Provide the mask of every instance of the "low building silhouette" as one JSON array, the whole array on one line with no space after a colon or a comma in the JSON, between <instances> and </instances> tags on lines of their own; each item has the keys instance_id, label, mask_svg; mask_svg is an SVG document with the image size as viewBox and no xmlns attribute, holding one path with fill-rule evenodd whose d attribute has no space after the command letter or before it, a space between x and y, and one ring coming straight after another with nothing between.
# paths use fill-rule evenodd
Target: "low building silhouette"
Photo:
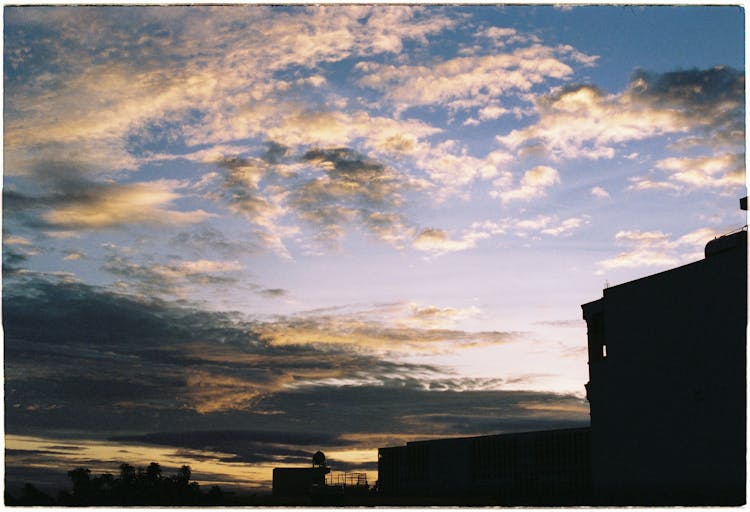
<instances>
[{"instance_id":1,"label":"low building silhouette","mask_svg":"<svg viewBox=\"0 0 750 512\"><path fill-rule=\"evenodd\" d=\"M273 468L273 474L272 493L274 497L310 497L313 487L325 485L326 476L331 470L326 464L325 456L320 450L313 455L311 467L303 467Z\"/></svg>"},{"instance_id":2,"label":"low building silhouette","mask_svg":"<svg viewBox=\"0 0 750 512\"><path fill-rule=\"evenodd\" d=\"M483 500L490 504L527 505L539 504L574 505L587 504L590 500L590 432L587 428L578 428L408 442L405 446L380 448L378 456L378 490L381 495L389 496Z\"/></svg>"},{"instance_id":3,"label":"low building silhouette","mask_svg":"<svg viewBox=\"0 0 750 512\"><path fill-rule=\"evenodd\" d=\"M690 264L606 289L600 299L581 306L588 328L589 382L586 386L591 418L592 482L596 503L610 505L737 505L745 503L746 466L746 357L747 301L747 232L743 230L711 241L705 246L705 259Z\"/></svg>"},{"instance_id":4,"label":"low building silhouette","mask_svg":"<svg viewBox=\"0 0 750 512\"><path fill-rule=\"evenodd\" d=\"M370 491L366 473L358 472L331 472L331 468L326 465L326 458L322 451L318 451L312 456L312 467L291 467L273 468L272 497L284 499L289 498L297 500L285 503L291 505L342 505L345 499L353 499L366 497Z\"/></svg>"}]
</instances>

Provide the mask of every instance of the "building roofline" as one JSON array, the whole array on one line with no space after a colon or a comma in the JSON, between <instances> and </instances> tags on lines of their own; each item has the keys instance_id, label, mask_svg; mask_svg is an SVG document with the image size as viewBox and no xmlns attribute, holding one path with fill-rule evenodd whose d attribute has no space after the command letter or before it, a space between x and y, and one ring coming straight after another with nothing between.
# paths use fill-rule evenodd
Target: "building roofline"
<instances>
[{"instance_id":1,"label":"building roofline","mask_svg":"<svg viewBox=\"0 0 750 512\"><path fill-rule=\"evenodd\" d=\"M607 290L630 285L641 281L673 272L681 271L689 267L701 265L712 258L715 254L712 254L699 260L688 263L675 267L651 274L615 285L610 286L604 289L602 295L606 295ZM739 238L747 236L747 226L744 227L727 234L716 237L706 243L706 247L716 241L727 240L731 238ZM583 307L596 302L602 299L598 299L580 306ZM728 252L737 246L720 251L721 252ZM742 246L747 250L747 245Z\"/></svg>"},{"instance_id":2,"label":"building roofline","mask_svg":"<svg viewBox=\"0 0 750 512\"><path fill-rule=\"evenodd\" d=\"M435 442L464 441L497 437L514 437L545 433L556 433L582 431L590 431L590 425L580 427L575 427L556 429L551 429L516 432L512 432L474 436L451 437L410 441L406 442L404 445L385 447L379 449L385 449L400 448Z\"/></svg>"}]
</instances>

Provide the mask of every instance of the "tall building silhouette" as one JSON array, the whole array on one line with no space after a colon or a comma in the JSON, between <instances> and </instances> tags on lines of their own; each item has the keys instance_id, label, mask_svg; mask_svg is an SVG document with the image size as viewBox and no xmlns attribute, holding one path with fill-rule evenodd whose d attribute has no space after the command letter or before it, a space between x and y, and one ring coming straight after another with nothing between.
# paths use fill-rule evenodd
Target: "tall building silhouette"
<instances>
[{"instance_id":1,"label":"tall building silhouette","mask_svg":"<svg viewBox=\"0 0 750 512\"><path fill-rule=\"evenodd\" d=\"M743 230L711 241L705 246L705 258L690 264L606 289L599 300L582 305L588 331L589 382L586 386L591 416L592 485L595 503L618 505L737 505L745 503L746 440L747 232Z\"/></svg>"},{"instance_id":2,"label":"tall building silhouette","mask_svg":"<svg viewBox=\"0 0 750 512\"><path fill-rule=\"evenodd\" d=\"M591 419L591 427L413 442L400 446L379 449L378 484L381 495L418 498L409 504L601 505L742 505L746 499L746 446L747 226L742 230L707 242L703 260L605 289L600 299L581 305L588 329L589 382L585 385ZM741 199L741 208L747 210L747 199Z\"/></svg>"}]
</instances>

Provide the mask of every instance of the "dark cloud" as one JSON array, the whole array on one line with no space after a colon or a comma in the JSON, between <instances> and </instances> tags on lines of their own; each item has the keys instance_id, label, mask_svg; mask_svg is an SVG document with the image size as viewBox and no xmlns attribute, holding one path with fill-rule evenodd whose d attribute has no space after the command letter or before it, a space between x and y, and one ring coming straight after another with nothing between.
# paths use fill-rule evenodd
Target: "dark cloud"
<instances>
[{"instance_id":1,"label":"dark cloud","mask_svg":"<svg viewBox=\"0 0 750 512\"><path fill-rule=\"evenodd\" d=\"M86 174L87 170L70 163L50 161L38 164L26 178L26 190L4 190L3 213L14 223L19 223L33 228L53 231L102 230L137 224L160 225L199 223L211 216L203 210L185 212L169 209L169 204L180 195L175 191L180 187L179 182L167 180L133 183L118 183L111 181L94 181Z\"/></svg>"},{"instance_id":2,"label":"dark cloud","mask_svg":"<svg viewBox=\"0 0 750 512\"><path fill-rule=\"evenodd\" d=\"M308 463L312 454L322 446L344 447L354 445L354 441L342 439L339 434L331 432L322 432L235 430L209 430L203 431L163 432L138 435L111 437L112 441L171 446L196 450L207 450L231 455L217 458L222 462L260 463L265 462L290 463Z\"/></svg>"},{"instance_id":3,"label":"dark cloud","mask_svg":"<svg viewBox=\"0 0 750 512\"><path fill-rule=\"evenodd\" d=\"M351 346L273 345L259 334L266 325L250 321L235 313L204 311L188 304L124 295L80 283L24 276L6 285L3 296L3 325L5 332L5 427L8 434L67 440L80 447L90 440L168 446L183 454L191 449L225 462L262 463L305 465L314 451L354 448L373 449L385 442L399 444L409 439L454 435L471 435L586 424L588 416L584 401L578 397L539 392L498 390L505 380L468 379L442 375L439 368L384 359L371 352L356 350ZM45 457L19 451L13 457ZM476 390L485 384L495 389L484 391ZM105 461L93 461L90 466L102 465ZM339 470L351 467L342 461Z\"/></svg>"},{"instance_id":4,"label":"dark cloud","mask_svg":"<svg viewBox=\"0 0 750 512\"><path fill-rule=\"evenodd\" d=\"M271 298L277 298L285 296L288 294L288 291L280 288L272 288L268 289L263 289L259 291L259 294Z\"/></svg>"},{"instance_id":5,"label":"dark cloud","mask_svg":"<svg viewBox=\"0 0 750 512\"><path fill-rule=\"evenodd\" d=\"M263 225L267 223L268 218L273 217L276 212L272 199L266 194L261 186L261 181L273 175L273 167L263 159L257 158L225 157L217 163L224 175L223 189L215 193L217 197L225 200L231 209L246 216L253 222L259 225Z\"/></svg>"},{"instance_id":6,"label":"dark cloud","mask_svg":"<svg viewBox=\"0 0 750 512\"><path fill-rule=\"evenodd\" d=\"M247 234L236 239L228 239L220 230L207 226L202 226L193 230L180 232L171 239L170 243L178 248L182 251L189 252L199 256L216 253L224 257L235 257L247 253L258 252L261 248L257 240L254 240L251 234Z\"/></svg>"},{"instance_id":7,"label":"dark cloud","mask_svg":"<svg viewBox=\"0 0 750 512\"><path fill-rule=\"evenodd\" d=\"M540 392L491 390L485 391L426 391L418 381L393 381L381 386L345 386L334 388L309 388L275 394L264 400L269 407L303 412L306 426L312 430L327 430L334 423L336 431L351 434L388 434L405 439L409 436L421 435L427 438L439 435L463 435L520 431L530 428L555 428L588 423L588 410L585 401L579 397Z\"/></svg>"},{"instance_id":8,"label":"dark cloud","mask_svg":"<svg viewBox=\"0 0 750 512\"><path fill-rule=\"evenodd\" d=\"M8 189L3 190L3 213L13 219L20 218L32 226L53 229L55 225L45 221L39 216L40 212L63 206L74 204L93 204L101 194L112 187L112 183L95 182L85 176L85 172L79 167L71 163L50 161L36 165L29 177L37 190L33 192Z\"/></svg>"},{"instance_id":9,"label":"dark cloud","mask_svg":"<svg viewBox=\"0 0 750 512\"><path fill-rule=\"evenodd\" d=\"M244 320L236 314L209 312L152 298L137 298L78 283L27 277L6 287L3 297L3 318L6 340L6 392L8 424L16 428L29 420L46 426L58 422L68 427L91 424L99 428L128 429L159 412L167 423L173 418L238 410L263 416L270 410L261 402L264 397L280 391L285 385L318 378L372 377L406 375L412 372L436 372L434 368L396 363L337 347L320 350L314 347L272 346L257 336L258 325Z\"/></svg>"},{"instance_id":10,"label":"dark cloud","mask_svg":"<svg viewBox=\"0 0 750 512\"><path fill-rule=\"evenodd\" d=\"M410 180L393 169L350 148L321 148L309 150L300 156L292 157L289 148L273 142L268 142L266 152L259 157L225 157L216 163L224 179L220 190L209 193L207 197L227 205L229 209L244 216L259 229L253 236L269 247L278 249L282 239L295 232L294 226L282 226L282 222L300 221L314 229L314 239L326 245L337 245L348 227L359 227L379 239L395 245L409 237L411 227L402 213L405 192L411 188ZM304 169L299 168L299 162L308 166Z\"/></svg>"},{"instance_id":11,"label":"dark cloud","mask_svg":"<svg viewBox=\"0 0 750 512\"><path fill-rule=\"evenodd\" d=\"M633 93L643 98L649 98L658 103L666 106L677 105L694 108L715 107L725 102L743 102L745 90L745 78L743 72L729 67L719 66L707 70L693 69L662 73L654 73L639 69L634 72L630 81L630 87Z\"/></svg>"},{"instance_id":12,"label":"dark cloud","mask_svg":"<svg viewBox=\"0 0 750 512\"><path fill-rule=\"evenodd\" d=\"M17 449L13 449L5 448L5 457L22 457L26 456L51 455L66 455L66 453L64 452L52 450L39 450Z\"/></svg>"},{"instance_id":13,"label":"dark cloud","mask_svg":"<svg viewBox=\"0 0 750 512\"><path fill-rule=\"evenodd\" d=\"M735 146L744 144L745 96L745 73L724 65L705 70L695 69L661 73L655 73L639 70L633 73L629 86L629 93L635 100L647 103L657 108L676 109L698 126L703 128L704 133L702 137L692 139L694 143L700 143L713 147L724 144Z\"/></svg>"},{"instance_id":14,"label":"dark cloud","mask_svg":"<svg viewBox=\"0 0 750 512\"><path fill-rule=\"evenodd\" d=\"M399 247L412 235L413 228L410 221L404 216L405 194L414 187L408 176L350 148L311 149L302 156L302 161L314 166L319 173L299 186L292 194L290 201L302 220L316 227L321 241L335 244L343 235L345 226L350 225L360 227L378 239Z\"/></svg>"},{"instance_id":15,"label":"dark cloud","mask_svg":"<svg viewBox=\"0 0 750 512\"><path fill-rule=\"evenodd\" d=\"M111 440L118 441L138 441L151 444L174 446L200 449L209 446L216 446L245 443L260 443L290 445L318 445L335 443L343 445L352 444L340 439L338 434L330 432L297 432L273 430L210 430L205 431L160 432L141 435L112 437Z\"/></svg>"},{"instance_id":16,"label":"dark cloud","mask_svg":"<svg viewBox=\"0 0 750 512\"><path fill-rule=\"evenodd\" d=\"M135 290L148 295L161 296L168 294L179 294L185 285L216 286L226 286L238 283L240 266L235 262L212 261L208 260L187 261L180 258L174 258L163 264L153 262L143 263L136 263L119 254L109 254L101 268L114 275L125 279L127 284Z\"/></svg>"},{"instance_id":17,"label":"dark cloud","mask_svg":"<svg viewBox=\"0 0 750 512\"><path fill-rule=\"evenodd\" d=\"M368 471L374 473L378 471L378 462L376 461L361 462L353 463L340 460L333 458L327 458L327 464L335 471L348 472L356 470L359 471Z\"/></svg>"},{"instance_id":18,"label":"dark cloud","mask_svg":"<svg viewBox=\"0 0 750 512\"><path fill-rule=\"evenodd\" d=\"M4 245L2 252L2 271L5 276L17 273L21 268L21 264L25 263L28 259L28 256L22 252Z\"/></svg>"},{"instance_id":19,"label":"dark cloud","mask_svg":"<svg viewBox=\"0 0 750 512\"><path fill-rule=\"evenodd\" d=\"M290 152L290 148L282 144L272 141L266 143L267 148L266 152L262 155L263 160L271 164L277 164L282 162L285 158L289 156Z\"/></svg>"}]
</instances>

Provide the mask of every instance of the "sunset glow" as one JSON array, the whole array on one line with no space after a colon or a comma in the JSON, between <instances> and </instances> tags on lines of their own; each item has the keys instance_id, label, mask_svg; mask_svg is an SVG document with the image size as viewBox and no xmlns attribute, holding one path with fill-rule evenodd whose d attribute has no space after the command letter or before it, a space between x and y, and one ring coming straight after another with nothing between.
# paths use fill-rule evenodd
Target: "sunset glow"
<instances>
[{"instance_id":1,"label":"sunset glow","mask_svg":"<svg viewBox=\"0 0 750 512\"><path fill-rule=\"evenodd\" d=\"M273 467L309 465L312 452L324 450L334 471L366 471L372 484L377 478L377 448L421 439L588 425L586 330L579 305L601 296L602 288L700 259L707 240L746 224L737 200L745 195L744 12L740 7L343 5L311 6L6 7L4 56L3 311L5 354L6 479L10 486L32 481L48 488L67 485L66 471L78 466L115 474L121 461L140 466L155 460L169 470L189 463L197 481L250 490L269 489Z\"/></svg>"}]
</instances>

